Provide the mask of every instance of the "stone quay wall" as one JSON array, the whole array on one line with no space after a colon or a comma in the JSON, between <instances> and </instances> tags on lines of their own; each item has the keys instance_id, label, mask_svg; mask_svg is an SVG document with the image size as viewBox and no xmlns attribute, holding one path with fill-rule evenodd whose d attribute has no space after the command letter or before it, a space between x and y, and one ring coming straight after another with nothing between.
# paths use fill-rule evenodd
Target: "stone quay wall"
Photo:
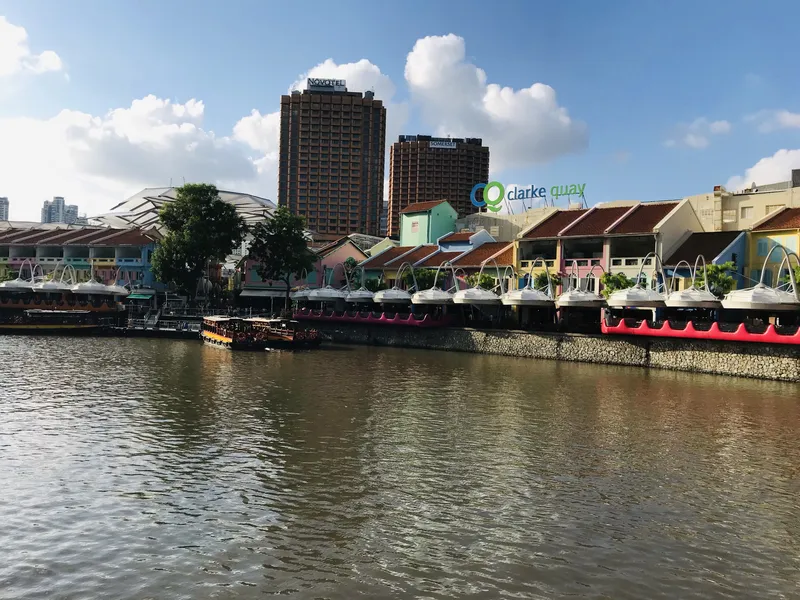
<instances>
[{"instance_id":1,"label":"stone quay wall","mask_svg":"<svg viewBox=\"0 0 800 600\"><path fill-rule=\"evenodd\" d=\"M398 326L322 323L314 323L325 339L336 343L384 346L479 353L519 357L653 368L795 382L800 382L800 348L791 346L623 336L543 333L500 330L481 330L465 328L415 328Z\"/></svg>"}]
</instances>

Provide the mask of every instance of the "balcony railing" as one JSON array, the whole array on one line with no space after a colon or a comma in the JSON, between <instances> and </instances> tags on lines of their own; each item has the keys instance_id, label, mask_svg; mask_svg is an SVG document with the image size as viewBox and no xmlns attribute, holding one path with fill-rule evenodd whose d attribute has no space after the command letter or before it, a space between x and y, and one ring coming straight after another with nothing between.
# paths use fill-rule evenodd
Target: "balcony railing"
<instances>
[{"instance_id":1,"label":"balcony railing","mask_svg":"<svg viewBox=\"0 0 800 600\"><path fill-rule=\"evenodd\" d=\"M136 258L117 258L116 260L117 264L124 265L142 265L142 260L140 256Z\"/></svg>"},{"instance_id":2,"label":"balcony railing","mask_svg":"<svg viewBox=\"0 0 800 600\"><path fill-rule=\"evenodd\" d=\"M93 264L102 266L104 265L113 266L117 260L115 258L91 258L90 260Z\"/></svg>"},{"instance_id":3,"label":"balcony railing","mask_svg":"<svg viewBox=\"0 0 800 600\"><path fill-rule=\"evenodd\" d=\"M611 258L611 267L628 267L637 268L643 266L649 266L653 264L652 258L647 258L645 261L644 257L621 257L617 258Z\"/></svg>"},{"instance_id":4,"label":"balcony railing","mask_svg":"<svg viewBox=\"0 0 800 600\"><path fill-rule=\"evenodd\" d=\"M536 261L532 260L521 260L520 263L520 269L525 270L531 269L532 264ZM556 261L553 259L549 260L544 261L548 269L554 269ZM540 267L541 269L541 264Z\"/></svg>"},{"instance_id":5,"label":"balcony railing","mask_svg":"<svg viewBox=\"0 0 800 600\"><path fill-rule=\"evenodd\" d=\"M588 268L597 265L602 265L603 259L601 258L565 258L564 263L566 268L569 269L574 262L578 268L583 267Z\"/></svg>"}]
</instances>

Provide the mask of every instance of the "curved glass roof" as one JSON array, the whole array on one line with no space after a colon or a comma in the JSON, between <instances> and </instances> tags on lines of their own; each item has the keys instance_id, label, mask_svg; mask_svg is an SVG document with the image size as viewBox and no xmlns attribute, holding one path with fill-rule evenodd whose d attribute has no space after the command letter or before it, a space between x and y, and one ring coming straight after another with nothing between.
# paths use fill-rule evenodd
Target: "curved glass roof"
<instances>
[{"instance_id":1,"label":"curved glass roof","mask_svg":"<svg viewBox=\"0 0 800 600\"><path fill-rule=\"evenodd\" d=\"M90 222L94 224L118 228L158 226L158 212L163 205L176 199L177 187L163 187L161 188L147 188L115 206L107 213L89 218ZM219 190L219 195L221 199L235 206L237 213L243 217L249 226L268 218L277 207L273 202L267 199L248 194Z\"/></svg>"}]
</instances>

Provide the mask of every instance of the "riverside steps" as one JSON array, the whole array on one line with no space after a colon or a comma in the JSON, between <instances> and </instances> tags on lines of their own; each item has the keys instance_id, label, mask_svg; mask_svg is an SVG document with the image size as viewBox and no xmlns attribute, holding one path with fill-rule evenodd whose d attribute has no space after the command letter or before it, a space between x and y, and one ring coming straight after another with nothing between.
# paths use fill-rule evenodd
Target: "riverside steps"
<instances>
[{"instance_id":1,"label":"riverside steps","mask_svg":"<svg viewBox=\"0 0 800 600\"><path fill-rule=\"evenodd\" d=\"M430 329L380 325L342 324L319 322L315 324L327 340L336 343L453 351L553 360L629 366L793 382L800 382L800 350L795 346L644 337L461 328L440 328Z\"/></svg>"}]
</instances>

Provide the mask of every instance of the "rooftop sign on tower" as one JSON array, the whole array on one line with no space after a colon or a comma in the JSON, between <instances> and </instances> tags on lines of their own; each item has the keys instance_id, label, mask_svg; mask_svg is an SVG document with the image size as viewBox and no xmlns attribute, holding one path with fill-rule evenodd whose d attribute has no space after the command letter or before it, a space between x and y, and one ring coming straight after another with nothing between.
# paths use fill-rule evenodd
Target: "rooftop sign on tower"
<instances>
[{"instance_id":1,"label":"rooftop sign on tower","mask_svg":"<svg viewBox=\"0 0 800 600\"><path fill-rule=\"evenodd\" d=\"M307 89L313 91L327 91L342 92L347 91L346 86L346 80L337 79L307 78Z\"/></svg>"}]
</instances>

